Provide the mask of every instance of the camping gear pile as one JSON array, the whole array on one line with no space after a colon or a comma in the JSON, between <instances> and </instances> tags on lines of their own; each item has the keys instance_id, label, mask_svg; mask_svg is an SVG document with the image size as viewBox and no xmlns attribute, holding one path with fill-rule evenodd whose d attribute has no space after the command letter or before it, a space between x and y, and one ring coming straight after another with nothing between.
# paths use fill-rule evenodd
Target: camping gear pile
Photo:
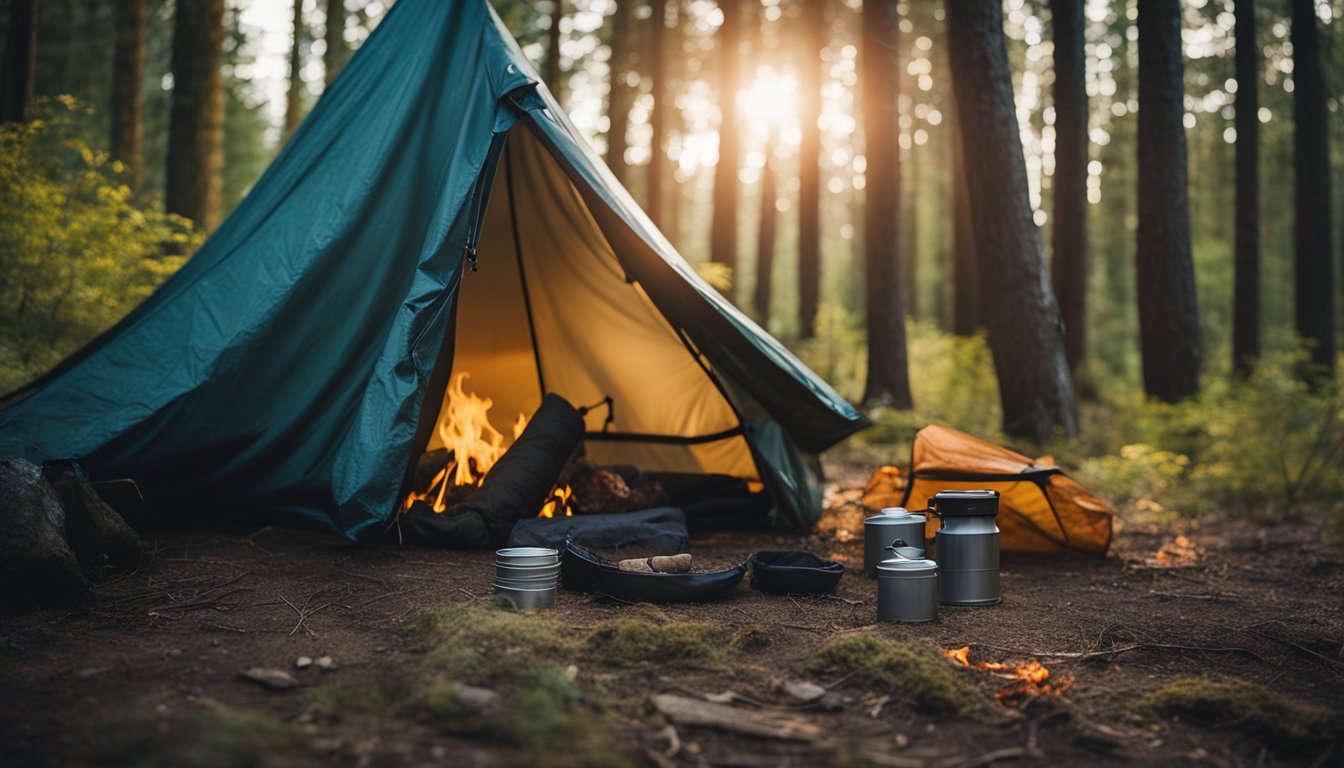
<instances>
[{"instance_id":1,"label":"camping gear pile","mask_svg":"<svg viewBox=\"0 0 1344 768\"><path fill-rule=\"evenodd\" d=\"M944 426L930 424L919 431L914 440L909 478L896 467L880 467L869 480L861 504L874 510L888 507L923 508L939 492L949 490L995 490L999 495L1001 546L1003 551L1036 554L1065 554L1099 557L1106 555L1111 538L1114 508L1070 478L1047 456L1034 459ZM931 516L926 526L926 539L935 537L937 524Z\"/></svg>"}]
</instances>

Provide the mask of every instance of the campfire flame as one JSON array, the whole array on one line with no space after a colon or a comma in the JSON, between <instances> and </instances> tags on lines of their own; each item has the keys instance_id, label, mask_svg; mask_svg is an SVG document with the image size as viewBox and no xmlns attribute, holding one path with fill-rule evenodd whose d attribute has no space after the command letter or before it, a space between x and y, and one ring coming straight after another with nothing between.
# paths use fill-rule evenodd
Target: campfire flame
<instances>
[{"instance_id":1,"label":"campfire flame","mask_svg":"<svg viewBox=\"0 0 1344 768\"><path fill-rule=\"evenodd\" d=\"M464 383L471 375L465 371L454 375L446 394L446 406L435 429L450 456L449 463L436 474L423 492L413 490L405 499L404 509L409 510L416 501L428 503L435 514L442 514L448 507L447 495L450 488L481 485L490 470L509 446L520 437L529 422L529 416L520 412L512 428L512 439L506 445L504 437L487 419L493 400L465 391ZM541 517L552 517L562 512L562 516L572 516L572 489L566 485L553 489L540 513Z\"/></svg>"},{"instance_id":2,"label":"campfire flame","mask_svg":"<svg viewBox=\"0 0 1344 768\"><path fill-rule=\"evenodd\" d=\"M1038 696L1058 696L1070 689L1074 681L1071 677L1060 677L1052 682L1049 670L1035 659L1031 659L1024 664L1012 664L1000 662L969 661L969 645L958 648L941 650L947 658L961 665L985 671L1009 682L994 693L997 700L1002 706L1019 707Z\"/></svg>"}]
</instances>

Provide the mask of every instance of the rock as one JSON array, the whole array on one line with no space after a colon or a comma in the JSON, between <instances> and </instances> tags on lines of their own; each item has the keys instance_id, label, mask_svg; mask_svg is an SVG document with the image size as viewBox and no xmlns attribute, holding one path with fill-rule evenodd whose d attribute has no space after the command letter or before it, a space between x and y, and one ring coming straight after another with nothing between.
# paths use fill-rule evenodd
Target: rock
<instances>
[{"instance_id":1,"label":"rock","mask_svg":"<svg viewBox=\"0 0 1344 768\"><path fill-rule=\"evenodd\" d=\"M56 492L66 516L66 540L88 573L95 574L109 570L119 572L133 569L139 565L142 553L140 538L117 512L104 502L89 484L83 470L74 461L48 461L43 464L42 475Z\"/></svg>"},{"instance_id":2,"label":"rock","mask_svg":"<svg viewBox=\"0 0 1344 768\"><path fill-rule=\"evenodd\" d=\"M623 571L652 573L653 571L647 559L636 558L634 559L627 559L619 561L617 565L619 570Z\"/></svg>"},{"instance_id":3,"label":"rock","mask_svg":"<svg viewBox=\"0 0 1344 768\"><path fill-rule=\"evenodd\" d=\"M782 683L781 687L784 693L797 700L805 703L809 703L820 700L826 694L826 689L819 685L807 681L789 680Z\"/></svg>"},{"instance_id":4,"label":"rock","mask_svg":"<svg viewBox=\"0 0 1344 768\"><path fill-rule=\"evenodd\" d=\"M317 668L322 671L331 671L335 669L335 663L332 657L325 655L316 659L314 663Z\"/></svg>"},{"instance_id":5,"label":"rock","mask_svg":"<svg viewBox=\"0 0 1344 768\"><path fill-rule=\"evenodd\" d=\"M250 667L240 671L239 676L246 680L256 683L270 690L286 690L294 688L298 685L298 681L286 671L272 668Z\"/></svg>"},{"instance_id":6,"label":"rock","mask_svg":"<svg viewBox=\"0 0 1344 768\"><path fill-rule=\"evenodd\" d=\"M0 604L13 605L28 601L44 604L68 604L83 595L87 587L76 557L65 540L66 517L57 494L44 479L39 467L21 459L4 457L0 462Z\"/></svg>"},{"instance_id":7,"label":"rock","mask_svg":"<svg viewBox=\"0 0 1344 768\"><path fill-rule=\"evenodd\" d=\"M456 697L461 706L476 712L484 712L497 708L501 700L501 695L490 689L463 684L459 684L455 691Z\"/></svg>"},{"instance_id":8,"label":"rock","mask_svg":"<svg viewBox=\"0 0 1344 768\"><path fill-rule=\"evenodd\" d=\"M305 669L312 666L314 662L312 658L305 656L299 656L296 660L294 665L296 669Z\"/></svg>"}]
</instances>

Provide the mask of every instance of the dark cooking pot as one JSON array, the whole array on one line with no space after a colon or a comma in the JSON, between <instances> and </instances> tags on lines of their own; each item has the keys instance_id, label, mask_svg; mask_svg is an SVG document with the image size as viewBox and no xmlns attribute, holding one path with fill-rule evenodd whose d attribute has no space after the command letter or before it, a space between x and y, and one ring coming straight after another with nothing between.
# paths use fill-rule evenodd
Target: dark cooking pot
<instances>
[{"instance_id":1,"label":"dark cooking pot","mask_svg":"<svg viewBox=\"0 0 1344 768\"><path fill-rule=\"evenodd\" d=\"M835 588L843 574L844 568L840 562L822 560L809 552L795 551L765 551L756 553L750 560L753 586L764 591L781 594L818 595L830 594Z\"/></svg>"}]
</instances>

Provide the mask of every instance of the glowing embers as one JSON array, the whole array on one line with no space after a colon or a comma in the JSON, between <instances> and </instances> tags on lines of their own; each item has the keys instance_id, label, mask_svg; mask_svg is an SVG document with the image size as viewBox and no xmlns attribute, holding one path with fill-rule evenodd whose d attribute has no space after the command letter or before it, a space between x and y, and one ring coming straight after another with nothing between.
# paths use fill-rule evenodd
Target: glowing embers
<instances>
[{"instance_id":1,"label":"glowing embers","mask_svg":"<svg viewBox=\"0 0 1344 768\"><path fill-rule=\"evenodd\" d=\"M1052 680L1049 670L1035 659L1019 664L980 661L970 662L968 645L960 648L942 650L943 654L951 660L964 666L984 671L1008 682L995 692L995 698L1002 706L1019 707L1036 697L1047 696L1058 696L1069 690L1074 681L1069 677L1060 677Z\"/></svg>"},{"instance_id":2,"label":"glowing embers","mask_svg":"<svg viewBox=\"0 0 1344 768\"><path fill-rule=\"evenodd\" d=\"M572 488L567 483L553 489L539 514L539 517L552 518L557 516L568 517L574 514L571 502L573 495Z\"/></svg>"}]
</instances>

